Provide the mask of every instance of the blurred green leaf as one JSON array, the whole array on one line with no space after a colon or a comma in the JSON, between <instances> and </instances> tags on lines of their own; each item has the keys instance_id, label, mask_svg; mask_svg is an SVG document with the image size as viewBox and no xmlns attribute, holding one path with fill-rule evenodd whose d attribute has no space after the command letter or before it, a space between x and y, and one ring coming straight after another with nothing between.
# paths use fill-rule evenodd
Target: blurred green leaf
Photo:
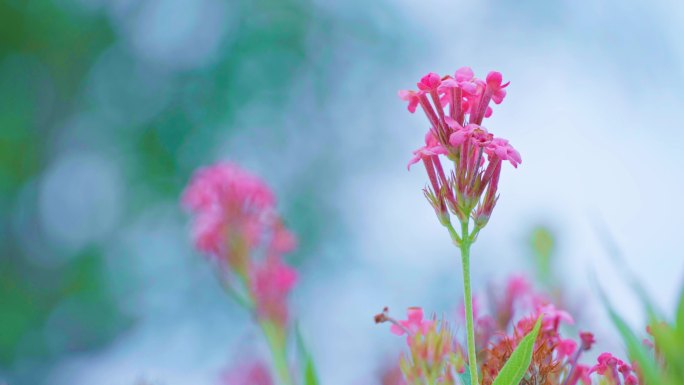
<instances>
[{"instance_id":1,"label":"blurred green leaf","mask_svg":"<svg viewBox=\"0 0 684 385\"><path fill-rule=\"evenodd\" d=\"M304 385L318 385L319 381L314 361L310 353L309 353L298 325L295 329L296 334L297 344L299 354L299 358L302 364L302 376L304 380Z\"/></svg>"},{"instance_id":2,"label":"blurred green leaf","mask_svg":"<svg viewBox=\"0 0 684 385\"><path fill-rule=\"evenodd\" d=\"M536 271L539 279L546 284L552 279L552 258L555 247L555 240L553 235L547 227L539 226L534 228L530 236L530 244L532 249Z\"/></svg>"}]
</instances>

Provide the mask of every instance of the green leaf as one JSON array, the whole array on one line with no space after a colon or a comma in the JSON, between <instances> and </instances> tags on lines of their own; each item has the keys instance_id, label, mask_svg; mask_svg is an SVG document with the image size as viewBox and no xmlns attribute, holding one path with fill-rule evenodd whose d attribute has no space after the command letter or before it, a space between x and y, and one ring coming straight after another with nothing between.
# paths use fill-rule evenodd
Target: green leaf
<instances>
[{"instance_id":1,"label":"green leaf","mask_svg":"<svg viewBox=\"0 0 684 385\"><path fill-rule=\"evenodd\" d=\"M594 283L598 290L601 299L609 314L609 316L621 335L625 343L630 358L638 363L639 368L647 384L652 385L663 385L667 383L661 374L654 360L652 359L639 339L619 314L615 311L602 288L597 282L596 277L592 276ZM654 320L655 315L652 310L653 308L648 299L642 296L642 301L648 312L650 320Z\"/></svg>"},{"instance_id":2,"label":"green leaf","mask_svg":"<svg viewBox=\"0 0 684 385\"><path fill-rule=\"evenodd\" d=\"M680 297L676 315L676 319L675 326L680 335L684 336L684 289L683 287Z\"/></svg>"},{"instance_id":3,"label":"green leaf","mask_svg":"<svg viewBox=\"0 0 684 385\"><path fill-rule=\"evenodd\" d=\"M614 310L606 301L610 317L620 333L626 345L630 357L638 363L640 369L646 380L646 383L654 385L664 384L664 382L660 375L655 363L649 356L645 349L635 334L626 323Z\"/></svg>"},{"instance_id":4,"label":"green leaf","mask_svg":"<svg viewBox=\"0 0 684 385\"><path fill-rule=\"evenodd\" d=\"M523 338L501 370L498 374L492 385L518 385L529 368L532 358L535 342L541 326L542 316L540 316L537 321L532 331Z\"/></svg>"},{"instance_id":5,"label":"green leaf","mask_svg":"<svg viewBox=\"0 0 684 385\"><path fill-rule=\"evenodd\" d=\"M296 336L299 353L300 358L303 364L302 370L303 374L302 378L304 379L303 385L318 385L319 381L316 370L314 362L310 354L307 349L300 330L298 325L296 328Z\"/></svg>"}]
</instances>

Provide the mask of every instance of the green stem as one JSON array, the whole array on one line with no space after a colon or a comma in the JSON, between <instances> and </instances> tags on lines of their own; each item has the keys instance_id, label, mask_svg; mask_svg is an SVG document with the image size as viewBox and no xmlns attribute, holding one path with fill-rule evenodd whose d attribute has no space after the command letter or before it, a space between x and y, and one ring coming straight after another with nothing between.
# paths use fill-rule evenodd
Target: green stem
<instances>
[{"instance_id":1,"label":"green stem","mask_svg":"<svg viewBox=\"0 0 684 385\"><path fill-rule=\"evenodd\" d=\"M286 339L284 331L279 327L268 321L261 321L259 323L267 341L272 358L274 368L279 379L282 385L294 385L287 360Z\"/></svg>"},{"instance_id":2,"label":"green stem","mask_svg":"<svg viewBox=\"0 0 684 385\"><path fill-rule=\"evenodd\" d=\"M469 221L465 221L461 223L461 230L462 240L460 247L462 262L464 289L465 315L466 321L467 337L468 359L471 384L475 385L479 384L477 362L475 347L474 322L471 287L470 276L470 248L473 240L468 235L468 229Z\"/></svg>"},{"instance_id":3,"label":"green stem","mask_svg":"<svg viewBox=\"0 0 684 385\"><path fill-rule=\"evenodd\" d=\"M448 229L448 230L452 240L458 247L461 243L461 239L451 223L452 222L448 222L443 225Z\"/></svg>"}]
</instances>

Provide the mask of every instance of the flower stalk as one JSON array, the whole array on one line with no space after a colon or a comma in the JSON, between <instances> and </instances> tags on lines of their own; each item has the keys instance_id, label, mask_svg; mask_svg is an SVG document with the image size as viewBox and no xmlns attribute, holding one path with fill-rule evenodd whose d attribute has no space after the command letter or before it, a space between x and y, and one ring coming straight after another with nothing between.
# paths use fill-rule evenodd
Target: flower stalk
<instances>
[{"instance_id":1,"label":"flower stalk","mask_svg":"<svg viewBox=\"0 0 684 385\"><path fill-rule=\"evenodd\" d=\"M468 221L461 222L462 238L460 244L460 248L462 264L465 312L467 340L468 360L469 371L472 384L479 384L478 377L478 373L477 358L475 350L475 336L474 325L473 304L471 288L470 269L470 249L473 241L468 234Z\"/></svg>"}]
</instances>

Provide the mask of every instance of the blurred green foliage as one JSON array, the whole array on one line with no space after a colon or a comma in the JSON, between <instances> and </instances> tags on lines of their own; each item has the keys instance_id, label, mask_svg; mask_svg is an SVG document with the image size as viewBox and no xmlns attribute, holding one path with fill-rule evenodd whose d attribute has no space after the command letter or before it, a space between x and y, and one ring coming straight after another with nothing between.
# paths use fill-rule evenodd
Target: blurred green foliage
<instances>
[{"instance_id":1,"label":"blurred green foliage","mask_svg":"<svg viewBox=\"0 0 684 385\"><path fill-rule=\"evenodd\" d=\"M248 114L250 126L268 126L268 136L257 132L266 152L282 149L291 134L279 122L287 120L291 126L312 127L311 116L286 116L294 89L305 73L314 106L327 100L329 89L323 85L339 69L330 65L341 33L345 40L373 44L381 38L371 23L360 18L344 20L305 0L244 0L224 2L230 28L209 64L186 67L165 66L140 55L127 32L126 17L121 18L114 6L67 0L0 0L0 378L19 384L39 384L61 357L104 347L136 322L122 311L120 294L112 291L107 262L123 230L155 202L172 202L174 208L183 187L195 167L216 160L215 148L229 137L245 133L243 110L255 105L260 107ZM60 155L69 150L94 152L121 166L123 201L118 220L105 236L71 248L56 242L41 220L41 179ZM283 203L284 216L302 239L296 258L299 262L315 251L319 241L328 234L341 234L324 192L334 189L341 159L314 158L300 164L287 201ZM123 275L115 278L119 286L134 278ZM271 165L276 176L288 163ZM134 3L129 13L134 15L145 2ZM322 176L314 171L324 166L328 172ZM69 227L71 218L64 217L62 226ZM86 127L73 127L81 119Z\"/></svg>"},{"instance_id":2,"label":"blurred green foliage","mask_svg":"<svg viewBox=\"0 0 684 385\"><path fill-rule=\"evenodd\" d=\"M656 312L650 300L643 298L643 304L647 311L649 322L649 330L652 337L651 342L652 346L648 346L640 336L642 334L631 329L604 296L604 302L615 325L622 336L631 360L637 369L642 383L653 385L678 385L684 383L684 339L684 290L681 291L673 322L667 322L666 318Z\"/></svg>"},{"instance_id":3,"label":"blurred green foliage","mask_svg":"<svg viewBox=\"0 0 684 385\"><path fill-rule=\"evenodd\" d=\"M544 226L536 226L531 232L529 239L529 243L531 247L534 265L538 281L548 285L553 281L553 255L555 251L555 239L550 229Z\"/></svg>"}]
</instances>

